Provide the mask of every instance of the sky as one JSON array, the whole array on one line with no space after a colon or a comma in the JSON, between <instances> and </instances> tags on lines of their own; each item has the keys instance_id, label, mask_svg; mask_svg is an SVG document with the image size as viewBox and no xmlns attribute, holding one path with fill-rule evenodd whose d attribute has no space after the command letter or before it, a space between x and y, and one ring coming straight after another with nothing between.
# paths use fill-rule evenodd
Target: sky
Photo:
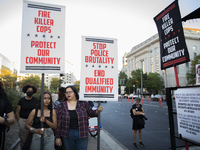
<instances>
[{"instance_id":1,"label":"sky","mask_svg":"<svg viewBox=\"0 0 200 150\"><path fill-rule=\"evenodd\" d=\"M81 68L81 36L89 36L111 38L117 39L118 45L118 70L121 70L122 66L122 58L125 52L130 52L133 47L146 40L157 33L157 28L153 18L174 1L175 0L35 0L34 2L46 3L65 6L66 7L65 22L65 61L66 59L65 69L66 73L73 72L77 80L80 80ZM20 73L21 46L22 12L23 0L0 0L0 53L7 57L11 61L15 63L15 67ZM178 0L181 16L183 17L200 7L200 0ZM200 29L200 19L195 19L183 23L183 27L196 28Z\"/></svg>"}]
</instances>

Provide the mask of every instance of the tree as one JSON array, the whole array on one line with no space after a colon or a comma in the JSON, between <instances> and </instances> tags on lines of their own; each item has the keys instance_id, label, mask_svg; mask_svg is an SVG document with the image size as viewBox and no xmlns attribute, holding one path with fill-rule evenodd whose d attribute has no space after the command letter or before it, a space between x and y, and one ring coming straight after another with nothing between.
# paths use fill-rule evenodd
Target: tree
<instances>
[{"instance_id":1,"label":"tree","mask_svg":"<svg viewBox=\"0 0 200 150\"><path fill-rule=\"evenodd\" d=\"M41 80L39 76L37 75L33 76L32 74L30 77L26 77L26 78L20 81L19 80L19 84L21 88L25 85L28 84L36 86L39 90L41 86Z\"/></svg>"},{"instance_id":2,"label":"tree","mask_svg":"<svg viewBox=\"0 0 200 150\"><path fill-rule=\"evenodd\" d=\"M0 80L4 82L5 86L5 87L10 88L12 88L16 86L17 75L16 77L16 75L12 73L12 71L4 69L1 69Z\"/></svg>"},{"instance_id":3,"label":"tree","mask_svg":"<svg viewBox=\"0 0 200 150\"><path fill-rule=\"evenodd\" d=\"M56 93L56 92L58 88L60 83L60 79L58 78L52 78L50 82L50 90L55 93Z\"/></svg>"},{"instance_id":4,"label":"tree","mask_svg":"<svg viewBox=\"0 0 200 150\"><path fill-rule=\"evenodd\" d=\"M159 75L161 74L156 73L152 73L150 72L147 76L147 81L146 79L145 85L146 89L151 93L156 93L157 90L162 90L163 88L164 83L163 78Z\"/></svg>"},{"instance_id":5,"label":"tree","mask_svg":"<svg viewBox=\"0 0 200 150\"><path fill-rule=\"evenodd\" d=\"M119 91L117 92L121 93L121 86L125 86L127 82L127 76L125 72L120 72L119 78L118 79L118 83ZM125 90L127 93L127 88Z\"/></svg>"},{"instance_id":6,"label":"tree","mask_svg":"<svg viewBox=\"0 0 200 150\"><path fill-rule=\"evenodd\" d=\"M73 83L77 85L74 85L76 88L78 92L80 89L80 80Z\"/></svg>"},{"instance_id":7,"label":"tree","mask_svg":"<svg viewBox=\"0 0 200 150\"><path fill-rule=\"evenodd\" d=\"M191 61L191 67L189 73L186 74L187 81L188 81L187 85L191 85L192 83L192 85L196 84L196 65L199 64L200 64L200 54L198 55L192 60Z\"/></svg>"}]
</instances>

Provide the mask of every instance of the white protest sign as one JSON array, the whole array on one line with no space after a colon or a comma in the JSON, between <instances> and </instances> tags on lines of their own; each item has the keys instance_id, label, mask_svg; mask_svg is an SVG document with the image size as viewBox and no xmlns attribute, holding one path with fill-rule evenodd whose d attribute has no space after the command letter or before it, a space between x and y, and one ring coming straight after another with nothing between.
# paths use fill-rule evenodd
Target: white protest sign
<instances>
[{"instance_id":1,"label":"white protest sign","mask_svg":"<svg viewBox=\"0 0 200 150\"><path fill-rule=\"evenodd\" d=\"M82 37L81 70L80 91L80 100L90 100L95 101L93 100L110 101L117 101L118 99L118 64L117 41L118 40L109 38L89 37L84 36Z\"/></svg>"},{"instance_id":2,"label":"white protest sign","mask_svg":"<svg viewBox=\"0 0 200 150\"><path fill-rule=\"evenodd\" d=\"M200 64L197 64L196 67L196 84L199 85L200 85Z\"/></svg>"},{"instance_id":3,"label":"white protest sign","mask_svg":"<svg viewBox=\"0 0 200 150\"><path fill-rule=\"evenodd\" d=\"M64 73L65 69L65 43L64 45L65 39L65 6L52 5L27 1L23 1L23 11L22 26L21 49L21 65L20 72L23 73Z\"/></svg>"},{"instance_id":4,"label":"white protest sign","mask_svg":"<svg viewBox=\"0 0 200 150\"><path fill-rule=\"evenodd\" d=\"M177 89L175 92L175 96L177 113L178 129L178 133L182 135L182 137L197 142L199 142L200 136L200 88L196 87L198 88L189 88Z\"/></svg>"}]
</instances>

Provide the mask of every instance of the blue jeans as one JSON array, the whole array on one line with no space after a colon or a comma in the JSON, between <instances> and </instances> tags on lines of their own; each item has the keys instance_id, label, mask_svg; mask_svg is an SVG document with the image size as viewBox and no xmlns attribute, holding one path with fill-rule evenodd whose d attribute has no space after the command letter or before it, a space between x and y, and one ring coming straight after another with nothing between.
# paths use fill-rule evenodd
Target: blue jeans
<instances>
[{"instance_id":1,"label":"blue jeans","mask_svg":"<svg viewBox=\"0 0 200 150\"><path fill-rule=\"evenodd\" d=\"M65 147L65 150L87 150L88 142L88 138L79 138L79 130L77 129L70 129L69 132L68 138L61 138L63 139L63 143Z\"/></svg>"},{"instance_id":2,"label":"blue jeans","mask_svg":"<svg viewBox=\"0 0 200 150\"><path fill-rule=\"evenodd\" d=\"M46 130L45 129L44 138L44 149L42 150L54 150L55 137L54 136L53 130L50 128ZM30 150L40 150L41 136L41 135L34 133L33 136L30 148Z\"/></svg>"}]
</instances>

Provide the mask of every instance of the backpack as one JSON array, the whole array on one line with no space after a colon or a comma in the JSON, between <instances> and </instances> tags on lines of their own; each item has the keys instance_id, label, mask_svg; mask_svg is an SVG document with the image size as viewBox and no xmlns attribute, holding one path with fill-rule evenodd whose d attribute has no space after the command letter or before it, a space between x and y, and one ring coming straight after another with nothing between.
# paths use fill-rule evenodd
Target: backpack
<instances>
[{"instance_id":1,"label":"backpack","mask_svg":"<svg viewBox=\"0 0 200 150\"><path fill-rule=\"evenodd\" d=\"M133 115L132 107L130 110L130 115L133 120L134 113Z\"/></svg>"}]
</instances>

